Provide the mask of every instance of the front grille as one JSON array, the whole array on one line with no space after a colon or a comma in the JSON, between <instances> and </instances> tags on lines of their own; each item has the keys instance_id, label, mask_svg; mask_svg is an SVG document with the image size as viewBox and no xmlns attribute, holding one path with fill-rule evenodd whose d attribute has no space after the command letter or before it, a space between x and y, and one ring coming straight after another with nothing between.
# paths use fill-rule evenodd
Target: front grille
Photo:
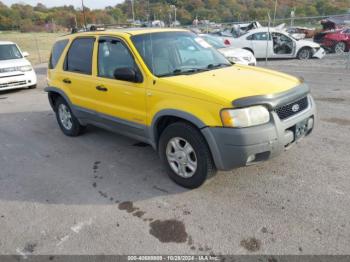
<instances>
[{"instance_id":1,"label":"front grille","mask_svg":"<svg viewBox=\"0 0 350 262\"><path fill-rule=\"evenodd\" d=\"M281 106L274 110L278 115L281 120L284 120L303 111L303 110L307 109L308 105L308 99L309 98L305 97L301 99L292 103L290 103L286 105Z\"/></svg>"},{"instance_id":2,"label":"front grille","mask_svg":"<svg viewBox=\"0 0 350 262\"><path fill-rule=\"evenodd\" d=\"M24 81L16 81L5 83L1 83L0 85L0 89L10 87L25 85L27 83L24 79Z\"/></svg>"}]
</instances>

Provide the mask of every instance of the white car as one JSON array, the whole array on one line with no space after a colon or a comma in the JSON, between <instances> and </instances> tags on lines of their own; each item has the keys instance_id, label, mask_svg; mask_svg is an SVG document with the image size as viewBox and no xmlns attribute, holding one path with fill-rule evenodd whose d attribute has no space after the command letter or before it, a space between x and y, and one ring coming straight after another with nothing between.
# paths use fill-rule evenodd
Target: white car
<instances>
[{"instance_id":1,"label":"white car","mask_svg":"<svg viewBox=\"0 0 350 262\"><path fill-rule=\"evenodd\" d=\"M326 53L324 49L318 44L311 41L305 40L298 40L294 38L285 31L274 28L269 28L263 27L261 28L254 29L239 37L231 41L231 46L238 48L242 48L250 51L254 54L256 58L266 58L266 54L268 58L297 58L301 60L309 59L314 57L320 59L324 57ZM268 32L270 32L269 38L268 36Z\"/></svg>"},{"instance_id":2,"label":"white car","mask_svg":"<svg viewBox=\"0 0 350 262\"><path fill-rule=\"evenodd\" d=\"M229 47L224 44L222 38L204 34L201 34L200 37L202 38L213 47L219 51L222 54L231 62L246 65L256 66L257 62L255 57L254 57L253 53L244 49L238 48Z\"/></svg>"},{"instance_id":3,"label":"white car","mask_svg":"<svg viewBox=\"0 0 350 262\"><path fill-rule=\"evenodd\" d=\"M26 58L29 54L25 52L22 53L18 46L14 42L0 41L0 91L21 88L35 88L37 83L37 78L34 70L31 64Z\"/></svg>"}]
</instances>

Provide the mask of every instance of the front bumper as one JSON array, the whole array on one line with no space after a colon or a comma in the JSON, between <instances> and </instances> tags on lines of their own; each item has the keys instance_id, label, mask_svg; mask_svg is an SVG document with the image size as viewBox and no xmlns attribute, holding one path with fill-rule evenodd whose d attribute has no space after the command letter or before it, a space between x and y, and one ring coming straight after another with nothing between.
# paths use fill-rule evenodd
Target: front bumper
<instances>
[{"instance_id":1,"label":"front bumper","mask_svg":"<svg viewBox=\"0 0 350 262\"><path fill-rule=\"evenodd\" d=\"M37 78L34 70L26 72L14 72L14 73L10 75L6 74L0 74L0 91L10 90L14 89L23 88L29 87L37 84Z\"/></svg>"},{"instance_id":2,"label":"front bumper","mask_svg":"<svg viewBox=\"0 0 350 262\"><path fill-rule=\"evenodd\" d=\"M245 166L257 163L278 155L292 146L297 143L300 139L296 140L295 132L293 131L297 124L310 119L310 123L305 134L306 136L310 134L314 127L314 122L316 118L316 108L315 103L311 95L308 95L309 105L307 109L287 119L282 121L275 111L271 111L271 121L264 125L247 128L229 128L207 127L201 130L206 139L211 150L216 167L220 170L230 170L237 167Z\"/></svg>"},{"instance_id":3,"label":"front bumper","mask_svg":"<svg viewBox=\"0 0 350 262\"><path fill-rule=\"evenodd\" d=\"M322 59L326 54L326 53L325 49L321 47L319 50L314 53L313 57L315 58Z\"/></svg>"}]
</instances>

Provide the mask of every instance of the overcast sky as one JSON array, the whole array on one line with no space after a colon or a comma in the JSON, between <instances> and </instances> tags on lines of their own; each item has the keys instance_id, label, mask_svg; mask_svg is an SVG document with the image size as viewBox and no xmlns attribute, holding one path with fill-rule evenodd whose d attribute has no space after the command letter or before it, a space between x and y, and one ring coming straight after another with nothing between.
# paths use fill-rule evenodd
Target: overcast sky
<instances>
[{"instance_id":1,"label":"overcast sky","mask_svg":"<svg viewBox=\"0 0 350 262\"><path fill-rule=\"evenodd\" d=\"M39 2L49 7L55 6L70 5L74 5L78 7L82 6L81 5L81 0L0 0L1 1L5 4L7 5L11 5L15 3L22 3L29 4L34 6ZM98 8L103 8L107 6L113 6L123 1L121 0L84 0L84 5L87 7L95 9Z\"/></svg>"}]
</instances>

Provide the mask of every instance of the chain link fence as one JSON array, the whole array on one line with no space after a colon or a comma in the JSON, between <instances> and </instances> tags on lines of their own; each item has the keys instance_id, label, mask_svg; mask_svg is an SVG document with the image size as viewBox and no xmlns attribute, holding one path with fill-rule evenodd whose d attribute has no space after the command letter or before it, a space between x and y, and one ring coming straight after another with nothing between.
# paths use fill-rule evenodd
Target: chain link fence
<instances>
[{"instance_id":1,"label":"chain link fence","mask_svg":"<svg viewBox=\"0 0 350 262\"><path fill-rule=\"evenodd\" d=\"M33 65L39 65L37 64L47 63L49 59L51 49L56 39L65 33L31 33L9 32L0 32L0 41L10 41L16 43L20 48L24 52L25 51L29 53L28 61L29 59Z\"/></svg>"},{"instance_id":2,"label":"chain link fence","mask_svg":"<svg viewBox=\"0 0 350 262\"><path fill-rule=\"evenodd\" d=\"M48 62L51 48L58 36L59 37L65 33L31 33L9 32L0 32L0 41L11 41L18 44L22 51L26 51L31 55L27 58L35 65ZM295 27L304 27L310 29L312 29L306 33L306 40L312 41L315 34L322 31L320 21L328 16L320 16L316 17L304 17L286 18L270 20L270 26L272 27L284 24L288 27L292 26ZM343 68L350 69L350 52L342 52L334 54L332 52L334 48L330 48L331 53L327 54L326 58L332 60ZM232 23L225 23L218 26L217 24L213 27L210 25L201 26L197 28L205 32L210 32L232 28L233 24L247 23L245 22L236 22ZM269 18L264 21L258 21L264 26L268 26L269 22Z\"/></svg>"}]
</instances>

